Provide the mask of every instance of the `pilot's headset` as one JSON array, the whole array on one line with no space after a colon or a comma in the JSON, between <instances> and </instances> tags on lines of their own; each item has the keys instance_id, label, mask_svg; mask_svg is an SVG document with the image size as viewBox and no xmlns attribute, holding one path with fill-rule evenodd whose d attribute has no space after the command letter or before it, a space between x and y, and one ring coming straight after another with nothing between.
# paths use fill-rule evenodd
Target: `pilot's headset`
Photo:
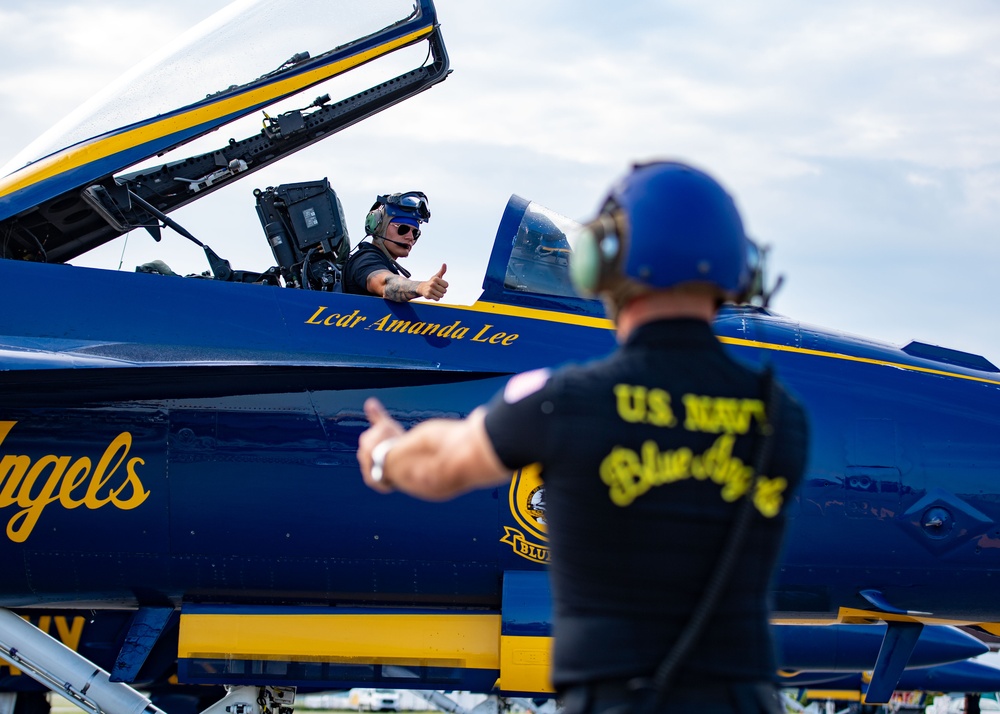
<instances>
[{"instance_id":1,"label":"pilot's headset","mask_svg":"<svg viewBox=\"0 0 1000 714\"><path fill-rule=\"evenodd\" d=\"M571 276L576 290L585 297L602 296L613 317L627 302L643 293L691 282L711 285L719 291L720 300L742 300L750 287L751 275L748 259L752 244L746 236L740 216L732 198L714 179L701 171L682 163L663 161L634 165L632 171L614 185L595 219L584 226L576 242L570 262Z\"/></svg>"},{"instance_id":2,"label":"pilot's headset","mask_svg":"<svg viewBox=\"0 0 1000 714\"><path fill-rule=\"evenodd\" d=\"M415 191L378 196L366 218L365 225L366 234L375 237L384 239L386 230L390 222L395 218L403 216L416 220L418 224L429 222L430 214L427 197L423 192Z\"/></svg>"}]
</instances>

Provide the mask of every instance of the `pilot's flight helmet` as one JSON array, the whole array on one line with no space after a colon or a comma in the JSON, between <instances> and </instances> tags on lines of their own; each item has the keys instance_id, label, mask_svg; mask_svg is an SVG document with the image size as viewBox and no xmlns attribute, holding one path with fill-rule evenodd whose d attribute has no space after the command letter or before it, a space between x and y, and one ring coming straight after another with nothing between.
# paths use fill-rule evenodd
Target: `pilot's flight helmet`
<instances>
[{"instance_id":1,"label":"pilot's flight helmet","mask_svg":"<svg viewBox=\"0 0 1000 714\"><path fill-rule=\"evenodd\" d=\"M388 224L394 220L418 227L420 223L429 222L430 214L427 197L423 192L415 191L378 196L366 219L365 226L366 234L378 237L384 237Z\"/></svg>"},{"instance_id":2,"label":"pilot's flight helmet","mask_svg":"<svg viewBox=\"0 0 1000 714\"><path fill-rule=\"evenodd\" d=\"M749 287L751 276L748 261L750 245L737 209L730 195L710 176L686 164L666 161L634 165L633 170L612 187L596 219L583 228L571 259L571 272L576 289L585 296L670 288L689 281L714 285L727 300L741 297Z\"/></svg>"}]
</instances>

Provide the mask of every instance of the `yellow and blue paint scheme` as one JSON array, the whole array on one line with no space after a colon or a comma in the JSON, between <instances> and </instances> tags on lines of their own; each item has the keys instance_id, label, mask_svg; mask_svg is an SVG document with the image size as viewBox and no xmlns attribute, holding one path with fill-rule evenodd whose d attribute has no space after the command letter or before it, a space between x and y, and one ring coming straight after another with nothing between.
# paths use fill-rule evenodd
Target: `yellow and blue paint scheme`
<instances>
[{"instance_id":1,"label":"yellow and blue paint scheme","mask_svg":"<svg viewBox=\"0 0 1000 714\"><path fill-rule=\"evenodd\" d=\"M116 172L321 79L413 42L428 42L434 60L369 106L356 96L329 110L332 132L444 79L449 69L431 1L423 0L413 18L292 71L64 149L0 181L0 282L9 298L0 338L0 607L101 609L123 616L165 607L180 617L178 643L183 675L197 682L246 675L274 681L299 677L317 688L384 683L535 693L547 693L548 604L539 593L549 555L538 472L521 471L510 488L471 493L444 505L374 494L361 483L355 455L365 399L375 393L406 427L433 416L462 416L492 397L514 373L602 356L615 347L615 333L600 304L566 290L565 248L514 255L531 203L514 195L500 219L480 299L473 304L399 303L341 293L70 267L61 262L118 234L80 191L149 190L148 177ZM791 524L772 592L776 619L796 623L965 623L996 631L1000 618L994 583L1000 575L1000 446L1000 371L985 358L917 342L899 347L802 324L762 308L745 305L724 307L713 327L733 357L755 367L768 362L809 411L814 438L805 482L787 504ZM162 199L165 213L194 198L186 188ZM288 143L289 151L317 139L311 135ZM190 159L217 168L211 154ZM167 641L172 619L158 625Z\"/></svg>"},{"instance_id":2,"label":"yellow and blue paint scheme","mask_svg":"<svg viewBox=\"0 0 1000 714\"><path fill-rule=\"evenodd\" d=\"M374 391L407 426L432 415L459 416L492 397L511 373L605 353L614 347L614 333L595 301L511 290L503 285L511 241L528 202L513 198L498 233L481 300L472 306L388 302L375 298L0 260L0 276L9 291L36 296L37 309L7 315L0 376L0 521L6 532L0 544L0 603L11 606L101 602L136 608L151 598L177 608L237 603L258 608L284 602L387 612L385 608L459 610L467 623L488 622L498 635L490 646L441 654L439 660L477 662L464 669L512 691L544 691L548 632L524 630L518 617L508 572L544 574L548 544L534 499L542 483L538 473L520 473L510 489L470 494L444 505L373 495L359 480L354 454L366 397ZM807 327L755 307L728 307L715 324L721 339L737 358L756 365L768 358L810 410L816 437L805 485L789 504L791 534L775 582L776 616L787 622L861 622L916 617L877 609L859 593L878 589L887 601L937 622L995 623L990 560L998 516L989 484L1000 381L995 370L964 353L892 347ZM229 652L200 646L184 651L215 656Z\"/></svg>"}]
</instances>

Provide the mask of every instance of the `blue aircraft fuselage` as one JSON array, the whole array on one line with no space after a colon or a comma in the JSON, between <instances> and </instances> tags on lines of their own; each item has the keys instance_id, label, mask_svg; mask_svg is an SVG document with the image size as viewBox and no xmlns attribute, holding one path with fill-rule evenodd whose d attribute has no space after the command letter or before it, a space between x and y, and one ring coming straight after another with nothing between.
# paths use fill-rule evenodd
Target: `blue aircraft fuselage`
<instances>
[{"instance_id":1,"label":"blue aircraft fuselage","mask_svg":"<svg viewBox=\"0 0 1000 714\"><path fill-rule=\"evenodd\" d=\"M525 520L514 485L438 504L373 494L361 484L354 454L358 434L366 427L361 403L375 392L407 426L433 416L461 416L488 399L514 372L602 355L614 347L614 334L593 302L523 296L488 282L483 300L469 307L389 302L374 298L0 260L0 278L10 294L34 294L32 310L12 310L5 318L0 379L0 514L5 532L0 603L12 606L88 602L130 603L249 598L277 601L497 605L503 571L543 568L547 554L542 526ZM807 480L790 505L790 533L775 588L778 616L836 618L842 608L872 609L861 591L874 591L895 607L966 621L999 619L991 584L1000 573L995 477L1000 451L992 437L1000 421L1000 375L967 355L915 345L904 350L807 327L758 308L728 308L715 323L720 338L738 359L756 365L768 360L808 408L814 436Z\"/></svg>"},{"instance_id":2,"label":"blue aircraft fuselage","mask_svg":"<svg viewBox=\"0 0 1000 714\"><path fill-rule=\"evenodd\" d=\"M139 112L135 121L59 147L0 180L0 282L7 296L0 339L0 607L18 608L73 639L78 627L66 610L110 608L123 632L113 675L132 682L158 641L175 641L181 681L213 684L282 683L324 688L388 683L416 688L538 693L548 691L550 606L545 574L548 552L542 479L531 467L515 473L510 486L472 493L445 504L375 494L363 485L355 456L365 398L375 394L406 427L431 417L461 417L488 400L517 372L603 356L615 348L615 333L599 302L578 298L568 282L570 242L549 211L514 196L501 218L480 299L471 306L392 302L333 291L347 234L341 206L326 180L256 191L258 214L277 264L261 273L236 270L206 248L214 279L86 269L61 263L140 227L160 238L170 212L443 81L451 70L432 1L375 11L336 3L337 27L358 25L356 40L331 33L326 48L267 48L267 41L300 34L263 27L258 40L240 31L199 38L192 49L211 49L228 37L255 48L250 81L222 77L207 96L185 97L172 113ZM768 362L808 410L813 438L805 482L786 504L791 526L774 585L775 619L802 623L896 621L885 641L915 643L913 621L978 624L998 631L1000 609L993 591L1000 574L1000 370L981 357L914 342L902 348L803 325L759 307L726 307L715 322L716 333L735 358L756 367ZM123 174L135 165L335 76L424 43L418 65L335 102L323 94L306 107L266 117L261 132L222 143L213 151ZM901 646L885 670L897 675L910 650ZM316 22L287 8L274 18ZM159 96L155 79L132 96ZM703 416L723 422L731 416L719 410Z\"/></svg>"}]
</instances>

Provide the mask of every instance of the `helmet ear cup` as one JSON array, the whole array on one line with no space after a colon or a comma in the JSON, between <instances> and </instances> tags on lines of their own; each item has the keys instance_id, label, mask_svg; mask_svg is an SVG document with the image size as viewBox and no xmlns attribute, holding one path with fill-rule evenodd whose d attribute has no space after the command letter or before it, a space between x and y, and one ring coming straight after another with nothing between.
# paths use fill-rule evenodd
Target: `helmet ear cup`
<instances>
[{"instance_id":1,"label":"helmet ear cup","mask_svg":"<svg viewBox=\"0 0 1000 714\"><path fill-rule=\"evenodd\" d=\"M576 241L570 262L570 273L572 282L577 292L586 297L592 297L597 294L601 270L599 240L591 228L585 227Z\"/></svg>"},{"instance_id":2,"label":"helmet ear cup","mask_svg":"<svg viewBox=\"0 0 1000 714\"><path fill-rule=\"evenodd\" d=\"M602 213L596 220L584 226L576 241L570 263L570 275L575 288L583 296L592 297L611 288L621 280L622 241L619 236L617 223L613 217L607 213Z\"/></svg>"},{"instance_id":3,"label":"helmet ear cup","mask_svg":"<svg viewBox=\"0 0 1000 714\"><path fill-rule=\"evenodd\" d=\"M370 211L366 218L365 225L366 234L376 236L380 224L382 221L384 213L381 206Z\"/></svg>"}]
</instances>

